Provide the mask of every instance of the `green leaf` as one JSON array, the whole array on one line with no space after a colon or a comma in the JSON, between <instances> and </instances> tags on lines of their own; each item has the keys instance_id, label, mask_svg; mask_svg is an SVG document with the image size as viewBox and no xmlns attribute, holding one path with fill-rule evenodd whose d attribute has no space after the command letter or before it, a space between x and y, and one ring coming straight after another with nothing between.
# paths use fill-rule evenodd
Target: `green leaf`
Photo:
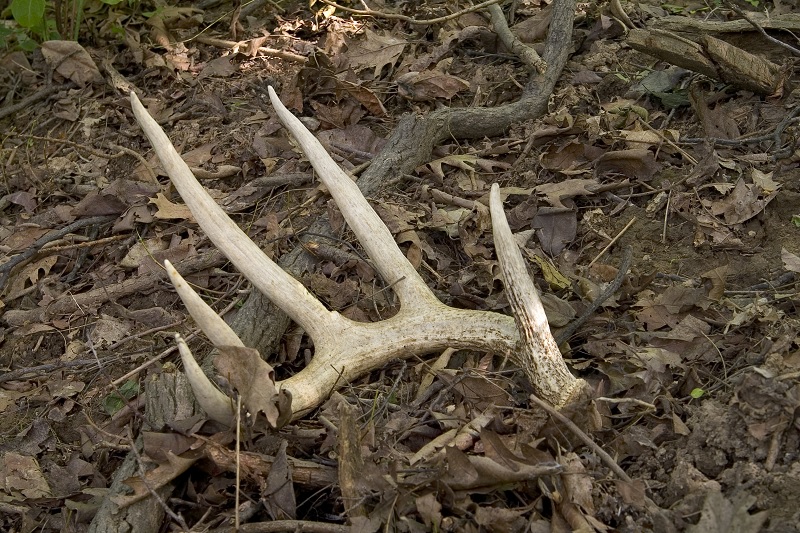
<instances>
[{"instance_id":1,"label":"green leaf","mask_svg":"<svg viewBox=\"0 0 800 533\"><path fill-rule=\"evenodd\" d=\"M15 21L21 26L29 29L41 25L45 11L45 0L12 0L11 8L12 15Z\"/></svg>"},{"instance_id":2,"label":"green leaf","mask_svg":"<svg viewBox=\"0 0 800 533\"><path fill-rule=\"evenodd\" d=\"M695 399L699 399L700 398L705 394L705 390L704 390L700 388L695 388L690 392L690 396Z\"/></svg>"},{"instance_id":3,"label":"green leaf","mask_svg":"<svg viewBox=\"0 0 800 533\"><path fill-rule=\"evenodd\" d=\"M800 215L793 215L791 219L791 223L797 227L800 227Z\"/></svg>"},{"instance_id":4,"label":"green leaf","mask_svg":"<svg viewBox=\"0 0 800 533\"><path fill-rule=\"evenodd\" d=\"M111 415L113 415L124 407L128 401L135 397L139 391L139 387L137 381L128 380L118 389L103 399L103 408Z\"/></svg>"}]
</instances>

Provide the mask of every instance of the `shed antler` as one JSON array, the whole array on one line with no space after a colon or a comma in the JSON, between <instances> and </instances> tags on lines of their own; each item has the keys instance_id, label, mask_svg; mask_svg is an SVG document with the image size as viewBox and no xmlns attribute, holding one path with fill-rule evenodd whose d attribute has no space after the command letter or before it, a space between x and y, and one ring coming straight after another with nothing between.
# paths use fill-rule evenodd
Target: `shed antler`
<instances>
[{"instance_id":1,"label":"shed antler","mask_svg":"<svg viewBox=\"0 0 800 533\"><path fill-rule=\"evenodd\" d=\"M515 318L492 312L455 309L439 301L400 250L388 230L352 180L336 164L313 135L286 109L270 86L269 95L278 116L297 141L381 275L397 294L401 309L394 317L374 323L358 323L326 309L303 285L276 265L223 211L197 181L158 124L150 116L134 93L130 93L133 111L173 183L205 233L257 289L261 291L309 334L315 345L315 356L304 370L275 386L291 393L292 420L319 406L333 390L395 359L433 352L447 347L482 350L508 356L523 368L537 394L559 409L577 399L585 383L570 373L552 336L541 302L506 221L497 184L491 187L490 208L495 243L510 302ZM164 262L170 278L193 318L215 346L244 346L232 329L195 293L168 262ZM230 425L233 419L232 401L213 386L194 359L185 343L179 339L178 344L187 374L199 403L211 418Z\"/></svg>"}]
</instances>

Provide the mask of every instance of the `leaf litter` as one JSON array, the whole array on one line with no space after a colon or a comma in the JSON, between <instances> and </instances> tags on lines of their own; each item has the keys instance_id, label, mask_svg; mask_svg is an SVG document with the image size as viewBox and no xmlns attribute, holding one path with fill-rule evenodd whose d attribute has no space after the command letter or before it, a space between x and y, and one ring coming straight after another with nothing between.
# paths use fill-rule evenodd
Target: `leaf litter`
<instances>
[{"instance_id":1,"label":"leaf litter","mask_svg":"<svg viewBox=\"0 0 800 533\"><path fill-rule=\"evenodd\" d=\"M443 299L460 307L507 310L484 207L487 184L499 180L512 227L539 283L553 327L568 326L614 278L622 247L634 247L634 266L622 286L563 347L575 372L590 380L596 390L594 441L611 454L631 479L616 479L596 452L527 401L527 385L501 360L477 353L432 354L432 359L393 365L345 388L312 416L285 426L273 379L290 374L314 353L302 332L287 335L267 364L251 349L244 368L224 352L217 357L226 385L238 390L251 415L238 456L233 436L194 414L142 431L147 474L129 477L130 494L112 496L122 506L151 497L151 490L177 483L185 489L167 504L201 527L226 526L233 515L237 467L254 521L291 519L352 525L354 530L451 531L619 530L624 531L788 531L798 523L798 364L796 281L800 250L796 153L778 157L780 134L755 142L711 143L773 132L797 105L795 93L765 100L746 92L726 91L685 74L669 77L655 89L650 75L669 66L628 48L604 6L578 24L588 39L571 59L575 76L557 86L551 110L539 119L513 125L503 140L455 140L440 147L413 176L391 176L375 206L409 258ZM74 42L52 41L41 49L58 83L72 81L54 96L52 134L21 111L4 119L1 251L9 259L80 216L112 215L114 223L79 229L44 245L10 272L2 293L1 365L14 379L0 381L3 528L84 529L98 508L148 397L141 383L171 375L171 333L191 333L191 323L160 275L159 261L188 262L211 251L179 197L165 181L150 178L162 174L117 95L105 89L93 54ZM323 193L304 178L253 189L256 178L309 175L307 165L282 135L262 99L261 84L271 82L348 170L374 158L403 113L431 114L439 106L497 105L518 94L519 66L505 61L485 18L475 12L438 25L438 35L378 18L353 20L332 8L315 21L308 11L255 15L247 24L274 28L260 43L307 57L302 67L184 39L218 16L214 9L164 7L130 31L113 66L153 97L147 102L208 188L273 258L288 252L319 213L329 213L339 240L308 245L318 262L303 280L326 304L352 318L375 321L393 312L392 299ZM186 274L230 320L245 295L239 276L219 258ZM518 34L529 43L549 11L534 2L520 4ZM24 57L28 69L0 74L4 86L16 75L30 93L40 88L24 73L39 68ZM632 8L643 20L659 20L663 8L641 4ZM92 289L98 295L90 305L59 306ZM416 5L415 17L442 15L432 6ZM85 133L77 145L61 143L75 127ZM343 447L344 427L353 440Z\"/></svg>"}]
</instances>

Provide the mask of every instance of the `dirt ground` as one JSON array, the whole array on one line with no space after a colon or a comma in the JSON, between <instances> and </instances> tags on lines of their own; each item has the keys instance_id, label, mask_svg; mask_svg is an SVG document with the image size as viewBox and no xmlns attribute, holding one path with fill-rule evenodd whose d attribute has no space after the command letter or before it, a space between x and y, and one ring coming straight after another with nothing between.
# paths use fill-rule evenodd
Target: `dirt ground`
<instances>
[{"instance_id":1,"label":"dirt ground","mask_svg":"<svg viewBox=\"0 0 800 533\"><path fill-rule=\"evenodd\" d=\"M530 401L531 388L517 369L493 354L466 352L395 362L346 386L320 409L278 430L255 426L241 444L250 462L242 475L241 515L253 522L285 521L284 531L800 531L800 346L796 271L800 272L800 163L796 58L764 46L757 31L742 31L736 37L781 66L785 84L778 94L761 94L686 71L670 87L647 90L649 76L675 67L631 48L609 5L579 5L571 54L543 115L511 124L503 136L448 140L409 175L389 176L370 200L407 256L439 298L455 307L510 313L489 225L474 202L486 202L489 185L500 183L511 228L518 234L555 333L580 316L617 276L627 249L633 258L621 285L562 346L572 371L590 383L595 424L581 426L597 446L589 446ZM3 196L0 205L0 253L4 255L0 347L0 528L4 531L87 531L134 439L144 438L143 466L165 468L171 491L159 507L173 510L154 531L229 528L236 507L233 433L196 418L166 427L147 427L144 417L148 384L181 369L172 338L177 331L201 357L212 351L160 269L164 258L187 269L187 278L228 322L235 323L251 292L248 281L218 255L174 190L137 124L119 77L130 83L203 184L241 227L276 261L301 245L315 257L300 279L326 306L356 320L377 321L394 312L392 298L267 102L269 84L344 166L358 175L383 148L404 115L426 116L441 108L493 107L517 100L530 74L490 36L488 17L474 12L433 26L297 5L243 15L238 39L263 38L259 46L232 51L230 29L211 23L230 15L230 7L172 8L160 19L108 6L86 18L97 30L80 40L92 61L79 78L54 66L50 48L7 52L0 67ZM356 504L346 498L338 469L345 424L343 403L355 408L362 465ZM313 354L312 342L291 325L272 353L264 354L280 379L295 373ZM628 10L637 28L667 16L735 18L735 12L696 11L686 2L671 11L646 3ZM425 20L466 6L410 2L401 12ZM544 2L522 2L515 22L540 21ZM493 478L476 467L476 456L502 465L507 477ZM327 215L336 238L314 238L310 226ZM11 114L2 111L43 89L51 91ZM597 450L604 449L629 479L622 479ZM328 481L302 477L314 462ZM206 27L218 40L187 39ZM766 5L776 15L791 9L777 2ZM79 56L60 50L59 67ZM173 458L195 455L180 472Z\"/></svg>"}]
</instances>

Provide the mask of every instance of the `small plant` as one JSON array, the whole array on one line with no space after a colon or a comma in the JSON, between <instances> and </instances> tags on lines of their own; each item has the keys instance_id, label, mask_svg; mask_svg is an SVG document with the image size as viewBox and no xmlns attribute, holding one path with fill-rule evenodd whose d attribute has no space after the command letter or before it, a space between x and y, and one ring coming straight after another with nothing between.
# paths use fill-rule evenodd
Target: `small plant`
<instances>
[{"instance_id":1,"label":"small plant","mask_svg":"<svg viewBox=\"0 0 800 533\"><path fill-rule=\"evenodd\" d=\"M126 405L128 401L132 400L139 392L139 387L137 381L127 380L120 388L103 399L103 406L107 413L112 416Z\"/></svg>"},{"instance_id":2,"label":"small plant","mask_svg":"<svg viewBox=\"0 0 800 533\"><path fill-rule=\"evenodd\" d=\"M92 9L86 0L13 0L8 9L4 10L0 22L0 40L8 49L15 41L17 47L26 51L32 50L41 42L54 39L69 39L77 41L82 23L87 12L96 13L97 2ZM103 6L107 9L111 6L115 6L126 1L126 0L101 0ZM137 5L137 0L127 0L129 5Z\"/></svg>"},{"instance_id":3,"label":"small plant","mask_svg":"<svg viewBox=\"0 0 800 533\"><path fill-rule=\"evenodd\" d=\"M0 31L0 35L5 43L16 41L19 48L28 51L36 47L36 39L42 41L50 39L57 35L54 18L49 20L45 17L46 7L46 0L12 0L10 7L11 15L18 27L4 26Z\"/></svg>"}]
</instances>

